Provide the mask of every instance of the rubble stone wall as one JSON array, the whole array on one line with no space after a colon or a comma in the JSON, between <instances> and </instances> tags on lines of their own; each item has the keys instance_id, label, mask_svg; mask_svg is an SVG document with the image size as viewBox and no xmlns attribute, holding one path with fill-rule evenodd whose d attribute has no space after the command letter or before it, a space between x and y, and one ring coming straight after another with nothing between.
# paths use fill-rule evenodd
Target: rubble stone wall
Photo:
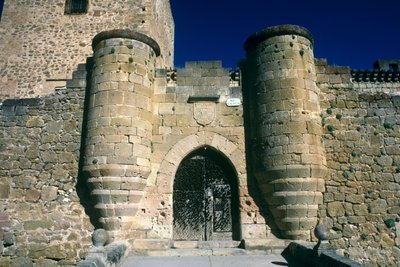
<instances>
[{"instance_id":1,"label":"rubble stone wall","mask_svg":"<svg viewBox=\"0 0 400 267\"><path fill-rule=\"evenodd\" d=\"M341 253L369 266L395 266L400 258L400 159L400 118L399 114L400 98L395 92L400 90L400 84L387 82L376 83L351 82L350 68L328 66L325 61L317 61L317 80L322 92L320 96L322 113L321 117L324 128L323 141L325 145L329 174L324 195L324 204L320 207L319 214L320 220L332 229L331 234L331 244Z\"/></svg>"},{"instance_id":2,"label":"rubble stone wall","mask_svg":"<svg viewBox=\"0 0 400 267\"><path fill-rule=\"evenodd\" d=\"M89 196L81 179L79 169L83 111L84 107L86 72L83 64L74 75L83 79L76 79L75 83L83 86L59 89L52 94L41 98L19 99L4 100L0 106L0 224L0 266L32 266L32 261L37 266L74 266L77 261L84 256L91 242L91 233L94 227L85 211L85 206L90 209ZM73 85L72 81L67 83Z\"/></svg>"},{"instance_id":3,"label":"rubble stone wall","mask_svg":"<svg viewBox=\"0 0 400 267\"><path fill-rule=\"evenodd\" d=\"M66 80L71 78L74 68L81 63L85 63L87 57L92 54L91 42L95 35L105 30L122 29L129 29L141 32L151 37L157 41L161 48L162 53L157 62L158 66L173 66L174 46L174 26L169 1L163 0L143 0L137 1L131 0L89 1L88 11L84 14L64 14L66 0L37 0L33 1L19 0L5 2L0 25L0 89L0 99L14 97L23 98L40 96L53 92L55 87L64 87Z\"/></svg>"}]
</instances>

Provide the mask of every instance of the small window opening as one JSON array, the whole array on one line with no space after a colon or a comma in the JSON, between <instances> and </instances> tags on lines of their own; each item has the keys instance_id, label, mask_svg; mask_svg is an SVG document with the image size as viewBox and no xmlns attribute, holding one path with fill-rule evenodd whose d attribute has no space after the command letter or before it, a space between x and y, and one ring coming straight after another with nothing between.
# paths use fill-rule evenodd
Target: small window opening
<instances>
[{"instance_id":1,"label":"small window opening","mask_svg":"<svg viewBox=\"0 0 400 267\"><path fill-rule=\"evenodd\" d=\"M65 14L82 14L87 13L88 7L88 0L66 0L65 10Z\"/></svg>"},{"instance_id":2,"label":"small window opening","mask_svg":"<svg viewBox=\"0 0 400 267\"><path fill-rule=\"evenodd\" d=\"M389 70L395 72L399 71L399 65L397 64L389 64Z\"/></svg>"}]
</instances>

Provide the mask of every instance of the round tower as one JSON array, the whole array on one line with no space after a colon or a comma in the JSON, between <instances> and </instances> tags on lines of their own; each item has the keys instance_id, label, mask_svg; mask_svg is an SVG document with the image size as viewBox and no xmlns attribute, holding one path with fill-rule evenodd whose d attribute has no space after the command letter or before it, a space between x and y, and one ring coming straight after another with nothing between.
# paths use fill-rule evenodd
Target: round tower
<instances>
[{"instance_id":1,"label":"round tower","mask_svg":"<svg viewBox=\"0 0 400 267\"><path fill-rule=\"evenodd\" d=\"M262 193L273 215L276 224L285 238L296 239L310 239L312 230L317 224L318 204L322 203L322 193L324 189L324 178L327 172L324 148L321 139L322 130L319 101L319 89L316 85L316 77L313 52L313 39L311 33L306 29L292 24L268 28L249 37L245 44L247 57L242 67L243 77L243 87L246 111L247 143L250 151L249 156L253 171Z\"/></svg>"},{"instance_id":2,"label":"round tower","mask_svg":"<svg viewBox=\"0 0 400 267\"><path fill-rule=\"evenodd\" d=\"M138 204L142 196L150 170L151 141L152 131L152 106L153 84L155 69L155 59L160 53L160 48L154 40L140 33L127 30L114 30L100 33L93 40L94 55L91 88L89 94L89 100L85 149L85 156L83 170L87 176L89 185L92 189L91 193L96 203L95 208L99 213L101 225L109 232L111 241L118 239L127 238L131 229L138 208Z\"/></svg>"}]
</instances>

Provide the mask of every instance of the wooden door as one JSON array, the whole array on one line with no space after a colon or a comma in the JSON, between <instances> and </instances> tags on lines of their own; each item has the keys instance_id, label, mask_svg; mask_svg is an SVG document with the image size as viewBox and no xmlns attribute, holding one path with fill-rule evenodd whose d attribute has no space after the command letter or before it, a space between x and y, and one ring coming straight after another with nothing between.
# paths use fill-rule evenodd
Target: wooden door
<instances>
[{"instance_id":1,"label":"wooden door","mask_svg":"<svg viewBox=\"0 0 400 267\"><path fill-rule=\"evenodd\" d=\"M175 240L222 240L232 239L233 224L232 201L232 182L229 182L235 178L231 176L232 172L227 170L228 166L224 166L224 161L219 159L215 154L206 150L202 150L189 156L183 160L178 169L174 180L173 201L173 234Z\"/></svg>"}]
</instances>

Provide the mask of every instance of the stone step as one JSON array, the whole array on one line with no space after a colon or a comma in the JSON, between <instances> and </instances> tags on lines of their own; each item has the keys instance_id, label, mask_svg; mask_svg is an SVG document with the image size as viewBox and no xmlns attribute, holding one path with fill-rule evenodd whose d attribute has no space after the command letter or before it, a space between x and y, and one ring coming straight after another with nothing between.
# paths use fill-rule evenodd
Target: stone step
<instances>
[{"instance_id":1,"label":"stone step","mask_svg":"<svg viewBox=\"0 0 400 267\"><path fill-rule=\"evenodd\" d=\"M256 250L249 250L238 248L204 248L202 249L199 248L195 249L179 249L157 250L152 250L142 251L138 253L137 252L130 255L136 255L156 257L179 257L200 256L224 256L247 255L269 255L273 254L278 255L282 253L283 249L278 249Z\"/></svg>"},{"instance_id":2,"label":"stone step","mask_svg":"<svg viewBox=\"0 0 400 267\"><path fill-rule=\"evenodd\" d=\"M158 257L174 257L197 256L223 256L246 255L261 255L280 254L290 242L290 240L270 239L254 239L243 241L220 240L212 241L172 241L168 239L137 239L130 242L132 246L131 256L136 255Z\"/></svg>"},{"instance_id":3,"label":"stone step","mask_svg":"<svg viewBox=\"0 0 400 267\"><path fill-rule=\"evenodd\" d=\"M202 249L196 248L198 249L176 249L162 250L158 250L146 251L145 255L156 257L154 256L160 257L164 256L166 257L171 256L175 257L196 256L225 256L244 255L248 255L247 251L243 249L237 248L206 248ZM260 251L261 256L267 254ZM253 253L254 255L254 250Z\"/></svg>"},{"instance_id":4,"label":"stone step","mask_svg":"<svg viewBox=\"0 0 400 267\"><path fill-rule=\"evenodd\" d=\"M243 247L247 250L257 250L276 249L282 249L282 250L288 246L292 240L278 239L248 239L243 242Z\"/></svg>"},{"instance_id":5,"label":"stone step","mask_svg":"<svg viewBox=\"0 0 400 267\"><path fill-rule=\"evenodd\" d=\"M172 245L172 248L178 249L182 249L207 248L238 248L240 247L242 242L241 241L221 240L218 240L214 241L174 241Z\"/></svg>"},{"instance_id":6,"label":"stone step","mask_svg":"<svg viewBox=\"0 0 400 267\"><path fill-rule=\"evenodd\" d=\"M167 239L133 239L135 240L131 240L127 241L131 244L132 249L135 251L142 251L161 250L166 250L170 249L171 245L171 240Z\"/></svg>"}]
</instances>

